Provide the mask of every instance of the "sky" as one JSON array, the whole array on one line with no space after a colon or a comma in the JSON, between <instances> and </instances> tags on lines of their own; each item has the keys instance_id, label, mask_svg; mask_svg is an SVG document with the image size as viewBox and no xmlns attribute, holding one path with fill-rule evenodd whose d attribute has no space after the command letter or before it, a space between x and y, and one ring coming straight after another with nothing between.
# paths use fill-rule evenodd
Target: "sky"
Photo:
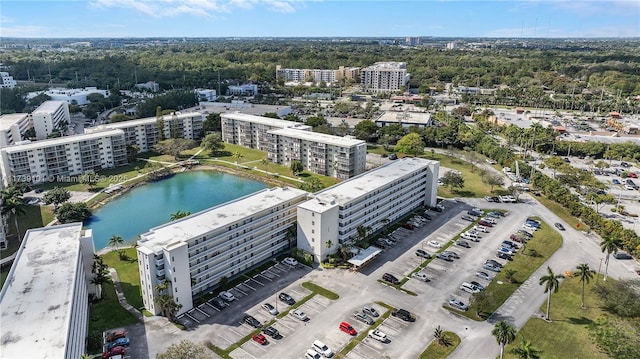
<instances>
[{"instance_id":1,"label":"sky","mask_svg":"<svg viewBox=\"0 0 640 359\"><path fill-rule=\"evenodd\" d=\"M348 1L332 0L69 0L63 1L1 0L0 5L0 37L52 38L117 37L405 37L410 36L465 37L559 38L570 37L640 37L640 0L599 1L583 0L513 0L493 1L415 0L411 1L357 0Z\"/></svg>"}]
</instances>

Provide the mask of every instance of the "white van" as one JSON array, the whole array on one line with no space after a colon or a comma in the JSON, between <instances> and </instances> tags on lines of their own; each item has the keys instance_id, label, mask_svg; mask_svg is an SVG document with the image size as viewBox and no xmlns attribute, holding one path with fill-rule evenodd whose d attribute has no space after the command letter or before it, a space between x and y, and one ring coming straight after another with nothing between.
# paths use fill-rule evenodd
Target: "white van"
<instances>
[{"instance_id":1,"label":"white van","mask_svg":"<svg viewBox=\"0 0 640 359\"><path fill-rule=\"evenodd\" d=\"M467 231L461 235L462 238L474 241L478 241L479 240L479 236L477 234Z\"/></svg>"},{"instance_id":2,"label":"white van","mask_svg":"<svg viewBox=\"0 0 640 359\"><path fill-rule=\"evenodd\" d=\"M318 340L315 340L312 344L312 349L316 352L320 354L324 357L329 358L333 357L334 353L332 351L327 345L322 342Z\"/></svg>"}]
</instances>

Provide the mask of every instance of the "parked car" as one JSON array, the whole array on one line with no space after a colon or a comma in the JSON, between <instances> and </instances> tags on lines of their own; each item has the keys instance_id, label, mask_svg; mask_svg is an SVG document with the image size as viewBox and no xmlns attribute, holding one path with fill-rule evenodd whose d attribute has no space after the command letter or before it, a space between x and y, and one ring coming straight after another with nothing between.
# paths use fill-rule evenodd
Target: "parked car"
<instances>
[{"instance_id":1,"label":"parked car","mask_svg":"<svg viewBox=\"0 0 640 359\"><path fill-rule=\"evenodd\" d=\"M395 276L389 273L384 273L382 279L385 281L390 283L394 285L398 285L400 282Z\"/></svg>"},{"instance_id":2,"label":"parked car","mask_svg":"<svg viewBox=\"0 0 640 359\"><path fill-rule=\"evenodd\" d=\"M614 256L615 259L619 259L623 260L632 259L632 257L629 253L621 251L619 251L615 253Z\"/></svg>"},{"instance_id":3,"label":"parked car","mask_svg":"<svg viewBox=\"0 0 640 359\"><path fill-rule=\"evenodd\" d=\"M638 177L638 175L636 173L630 172L628 174L629 179L630 178L632 178L637 179Z\"/></svg>"},{"instance_id":4,"label":"parked car","mask_svg":"<svg viewBox=\"0 0 640 359\"><path fill-rule=\"evenodd\" d=\"M485 263L483 266L483 268L494 272L499 272L501 271L501 267L495 265L490 263Z\"/></svg>"},{"instance_id":5,"label":"parked car","mask_svg":"<svg viewBox=\"0 0 640 359\"><path fill-rule=\"evenodd\" d=\"M364 306L362 310L363 312L364 313L372 317L378 317L379 315L379 314L372 306L366 305L368 306Z\"/></svg>"},{"instance_id":6,"label":"parked car","mask_svg":"<svg viewBox=\"0 0 640 359\"><path fill-rule=\"evenodd\" d=\"M478 282L476 281L470 281L469 283L473 285L479 289L481 291L485 290L485 287Z\"/></svg>"},{"instance_id":7,"label":"parked car","mask_svg":"<svg viewBox=\"0 0 640 359\"><path fill-rule=\"evenodd\" d=\"M322 342L318 340L314 340L312 344L311 349L312 349L326 358L330 358L334 356L333 352L327 345Z\"/></svg>"},{"instance_id":8,"label":"parked car","mask_svg":"<svg viewBox=\"0 0 640 359\"><path fill-rule=\"evenodd\" d=\"M270 313L272 315L276 315L279 313L274 306L268 303L263 303L261 307L266 311Z\"/></svg>"},{"instance_id":9,"label":"parked car","mask_svg":"<svg viewBox=\"0 0 640 359\"><path fill-rule=\"evenodd\" d=\"M410 223L407 222L402 225L402 227L407 229L412 230L414 229L414 225Z\"/></svg>"},{"instance_id":10,"label":"parked car","mask_svg":"<svg viewBox=\"0 0 640 359\"><path fill-rule=\"evenodd\" d=\"M352 336L358 335L355 329L347 322L344 322L344 321L340 323L339 328L342 331Z\"/></svg>"},{"instance_id":11,"label":"parked car","mask_svg":"<svg viewBox=\"0 0 640 359\"><path fill-rule=\"evenodd\" d=\"M263 333L264 333L275 339L275 338L279 338L281 336L278 330L272 327L272 326L268 326L262 329Z\"/></svg>"},{"instance_id":12,"label":"parked car","mask_svg":"<svg viewBox=\"0 0 640 359\"><path fill-rule=\"evenodd\" d=\"M505 247L500 247L497 251L498 253L502 253L506 254L510 256L513 256L515 254L513 250L511 248Z\"/></svg>"},{"instance_id":13,"label":"parked car","mask_svg":"<svg viewBox=\"0 0 640 359\"><path fill-rule=\"evenodd\" d=\"M527 239L520 235L516 234L511 234L509 238L511 240L518 243L525 243Z\"/></svg>"},{"instance_id":14,"label":"parked car","mask_svg":"<svg viewBox=\"0 0 640 359\"><path fill-rule=\"evenodd\" d=\"M461 235L461 238L478 242L480 237L477 234L470 231L467 231Z\"/></svg>"},{"instance_id":15,"label":"parked car","mask_svg":"<svg viewBox=\"0 0 640 359\"><path fill-rule=\"evenodd\" d=\"M459 255L455 252L451 251L444 251L441 253L448 255L454 259L460 259Z\"/></svg>"},{"instance_id":16,"label":"parked car","mask_svg":"<svg viewBox=\"0 0 640 359\"><path fill-rule=\"evenodd\" d=\"M227 291L223 291L219 293L219 297L226 301L227 302L231 302L235 300L236 299L233 294Z\"/></svg>"},{"instance_id":17,"label":"parked car","mask_svg":"<svg viewBox=\"0 0 640 359\"><path fill-rule=\"evenodd\" d=\"M375 329L374 330L370 330L368 333L368 337L383 343L386 343L388 339L386 334L379 330Z\"/></svg>"},{"instance_id":18,"label":"parked car","mask_svg":"<svg viewBox=\"0 0 640 359\"><path fill-rule=\"evenodd\" d=\"M485 220L480 220L479 219L478 224L486 227L493 227L493 224L489 222L488 222Z\"/></svg>"},{"instance_id":19,"label":"parked car","mask_svg":"<svg viewBox=\"0 0 640 359\"><path fill-rule=\"evenodd\" d=\"M114 356L119 355L124 356L125 354L125 348L121 346L117 346L107 351L103 352L102 357L104 359L110 358Z\"/></svg>"},{"instance_id":20,"label":"parked car","mask_svg":"<svg viewBox=\"0 0 640 359\"><path fill-rule=\"evenodd\" d=\"M492 259L489 259L485 261L485 265L486 264L488 263L499 267L502 268L502 264L499 262Z\"/></svg>"},{"instance_id":21,"label":"parked car","mask_svg":"<svg viewBox=\"0 0 640 359\"><path fill-rule=\"evenodd\" d=\"M392 311L391 315L393 316L401 319L408 322L412 322L415 321L415 317L408 311L403 309L397 309L393 311Z\"/></svg>"},{"instance_id":22,"label":"parked car","mask_svg":"<svg viewBox=\"0 0 640 359\"><path fill-rule=\"evenodd\" d=\"M483 271L477 271L476 274L477 277L490 281L493 279L493 276L492 276L487 273Z\"/></svg>"},{"instance_id":23,"label":"parked car","mask_svg":"<svg viewBox=\"0 0 640 359\"><path fill-rule=\"evenodd\" d=\"M555 223L554 225L557 229L561 231L565 231L565 227L560 223Z\"/></svg>"},{"instance_id":24,"label":"parked car","mask_svg":"<svg viewBox=\"0 0 640 359\"><path fill-rule=\"evenodd\" d=\"M283 292L284 293L280 293L278 297L281 301L289 305L294 305L296 302L291 296Z\"/></svg>"},{"instance_id":25,"label":"parked car","mask_svg":"<svg viewBox=\"0 0 640 359\"><path fill-rule=\"evenodd\" d=\"M497 223L496 219L489 217L485 217L480 220L488 222L492 224L497 224Z\"/></svg>"},{"instance_id":26,"label":"parked car","mask_svg":"<svg viewBox=\"0 0 640 359\"><path fill-rule=\"evenodd\" d=\"M263 334L259 333L254 335L253 335L252 339L262 345L264 345L268 344L268 340L267 339Z\"/></svg>"},{"instance_id":27,"label":"parked car","mask_svg":"<svg viewBox=\"0 0 640 359\"><path fill-rule=\"evenodd\" d=\"M477 219L469 215L464 215L460 218L467 221L473 222Z\"/></svg>"},{"instance_id":28,"label":"parked car","mask_svg":"<svg viewBox=\"0 0 640 359\"><path fill-rule=\"evenodd\" d=\"M427 244L432 247L437 248L441 248L442 246L440 242L433 240L430 241L429 240Z\"/></svg>"},{"instance_id":29,"label":"parked car","mask_svg":"<svg viewBox=\"0 0 640 359\"><path fill-rule=\"evenodd\" d=\"M427 212L425 212L422 216L427 220L431 220L434 218Z\"/></svg>"},{"instance_id":30,"label":"parked car","mask_svg":"<svg viewBox=\"0 0 640 359\"><path fill-rule=\"evenodd\" d=\"M114 347L119 346L126 347L130 345L130 342L128 338L126 337L122 337L124 338L119 338L112 342L108 343L107 348L109 350L113 348Z\"/></svg>"},{"instance_id":31,"label":"parked car","mask_svg":"<svg viewBox=\"0 0 640 359\"><path fill-rule=\"evenodd\" d=\"M612 178L612 183L615 185L620 185L621 183L619 180L614 178L613 180Z\"/></svg>"},{"instance_id":32,"label":"parked car","mask_svg":"<svg viewBox=\"0 0 640 359\"><path fill-rule=\"evenodd\" d=\"M321 359L321 358L320 354L315 351L316 350L308 349L305 353L305 359Z\"/></svg>"},{"instance_id":33,"label":"parked car","mask_svg":"<svg viewBox=\"0 0 640 359\"><path fill-rule=\"evenodd\" d=\"M472 228L476 231L485 233L489 233L489 229L485 226L479 225L477 225Z\"/></svg>"},{"instance_id":34,"label":"parked car","mask_svg":"<svg viewBox=\"0 0 640 359\"><path fill-rule=\"evenodd\" d=\"M122 330L118 330L118 331L111 332L106 335L106 340L110 342L113 341L114 341L120 338L125 338L127 334L127 332Z\"/></svg>"},{"instance_id":35,"label":"parked car","mask_svg":"<svg viewBox=\"0 0 640 359\"><path fill-rule=\"evenodd\" d=\"M454 260L454 259L451 255L447 253L441 252L436 254L436 258L441 259L446 261L450 261L450 262Z\"/></svg>"},{"instance_id":36,"label":"parked car","mask_svg":"<svg viewBox=\"0 0 640 359\"><path fill-rule=\"evenodd\" d=\"M353 315L354 318L368 325L372 325L374 322L374 320L362 312L354 312Z\"/></svg>"},{"instance_id":37,"label":"parked car","mask_svg":"<svg viewBox=\"0 0 640 359\"><path fill-rule=\"evenodd\" d=\"M412 276L414 278L424 282L429 282L430 280L425 273L421 272L415 272L417 273L413 273Z\"/></svg>"},{"instance_id":38,"label":"parked car","mask_svg":"<svg viewBox=\"0 0 640 359\"><path fill-rule=\"evenodd\" d=\"M398 158L397 155L398 154L393 153L391 154L390 154L388 158L391 160L396 160Z\"/></svg>"},{"instance_id":39,"label":"parked car","mask_svg":"<svg viewBox=\"0 0 640 359\"><path fill-rule=\"evenodd\" d=\"M502 248L503 247L505 247L511 249L512 251L516 251L519 247L516 243L509 240L506 240L501 243Z\"/></svg>"},{"instance_id":40,"label":"parked car","mask_svg":"<svg viewBox=\"0 0 640 359\"><path fill-rule=\"evenodd\" d=\"M498 218L498 219L503 217L504 215L504 214L500 212L492 211L493 212L488 212L486 215L489 217L494 218Z\"/></svg>"},{"instance_id":41,"label":"parked car","mask_svg":"<svg viewBox=\"0 0 640 359\"><path fill-rule=\"evenodd\" d=\"M499 251L498 253L497 251L496 257L507 260L512 260L512 255L505 253Z\"/></svg>"},{"instance_id":42,"label":"parked car","mask_svg":"<svg viewBox=\"0 0 640 359\"><path fill-rule=\"evenodd\" d=\"M458 240L457 242L456 240L456 245L461 246L459 247L469 248L471 247L468 241L462 240Z\"/></svg>"},{"instance_id":43,"label":"parked car","mask_svg":"<svg viewBox=\"0 0 640 359\"><path fill-rule=\"evenodd\" d=\"M468 306L458 299L453 298L448 301L450 306L460 310L464 311L468 310Z\"/></svg>"},{"instance_id":44,"label":"parked car","mask_svg":"<svg viewBox=\"0 0 640 359\"><path fill-rule=\"evenodd\" d=\"M287 257L283 260L283 264L284 263L290 266L294 266L294 267L298 265L298 261L295 258L291 257Z\"/></svg>"},{"instance_id":45,"label":"parked car","mask_svg":"<svg viewBox=\"0 0 640 359\"><path fill-rule=\"evenodd\" d=\"M419 249L415 251L416 256L422 257L428 259L432 258L431 257L431 254L421 249Z\"/></svg>"},{"instance_id":46,"label":"parked car","mask_svg":"<svg viewBox=\"0 0 640 359\"><path fill-rule=\"evenodd\" d=\"M379 238L374 241L374 245L380 248L384 249L391 246L384 240L385 239Z\"/></svg>"},{"instance_id":47,"label":"parked car","mask_svg":"<svg viewBox=\"0 0 640 359\"><path fill-rule=\"evenodd\" d=\"M292 311L288 314L290 315L297 319L301 321L306 321L309 319L307 315L301 310L300 309L296 309Z\"/></svg>"},{"instance_id":48,"label":"parked car","mask_svg":"<svg viewBox=\"0 0 640 359\"><path fill-rule=\"evenodd\" d=\"M481 291L478 287L472 284L467 282L463 282L459 288L461 290L471 294L478 293Z\"/></svg>"},{"instance_id":49,"label":"parked car","mask_svg":"<svg viewBox=\"0 0 640 359\"><path fill-rule=\"evenodd\" d=\"M245 315L243 319L243 322L255 328L261 328L262 326L262 325L257 319L250 315Z\"/></svg>"},{"instance_id":50,"label":"parked car","mask_svg":"<svg viewBox=\"0 0 640 359\"><path fill-rule=\"evenodd\" d=\"M524 230L519 230L518 229L517 234L520 234L528 238L529 239L531 239L533 237L532 233L528 232Z\"/></svg>"}]
</instances>

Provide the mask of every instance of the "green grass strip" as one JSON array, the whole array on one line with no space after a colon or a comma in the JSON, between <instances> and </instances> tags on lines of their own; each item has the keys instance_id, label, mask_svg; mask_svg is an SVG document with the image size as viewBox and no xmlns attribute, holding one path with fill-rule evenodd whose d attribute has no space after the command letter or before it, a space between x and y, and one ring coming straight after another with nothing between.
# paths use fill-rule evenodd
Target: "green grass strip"
<instances>
[{"instance_id":1,"label":"green grass strip","mask_svg":"<svg viewBox=\"0 0 640 359\"><path fill-rule=\"evenodd\" d=\"M319 286L311 282L304 282L301 286L315 293L323 296L331 300L335 300L339 299L339 295L336 293Z\"/></svg>"}]
</instances>

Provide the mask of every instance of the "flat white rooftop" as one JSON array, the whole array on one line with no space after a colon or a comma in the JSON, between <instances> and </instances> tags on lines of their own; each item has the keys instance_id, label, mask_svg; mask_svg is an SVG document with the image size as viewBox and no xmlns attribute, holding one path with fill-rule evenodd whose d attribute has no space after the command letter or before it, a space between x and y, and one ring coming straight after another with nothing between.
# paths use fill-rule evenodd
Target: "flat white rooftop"
<instances>
[{"instance_id":1,"label":"flat white rooftop","mask_svg":"<svg viewBox=\"0 0 640 359\"><path fill-rule=\"evenodd\" d=\"M398 111L387 111L374 121L376 122L395 123L402 124L404 123L409 124L416 124L429 125L431 122L431 116L429 112Z\"/></svg>"},{"instance_id":2,"label":"flat white rooftop","mask_svg":"<svg viewBox=\"0 0 640 359\"><path fill-rule=\"evenodd\" d=\"M241 113L223 113L220 117L241 121L271 126L275 128L288 128L292 127L306 130L310 130L312 127L297 122L284 120Z\"/></svg>"},{"instance_id":3,"label":"flat white rooftop","mask_svg":"<svg viewBox=\"0 0 640 359\"><path fill-rule=\"evenodd\" d=\"M277 187L263 190L247 196L213 207L204 210L178 220L153 228L141 235L142 239L138 241L139 246L148 248L157 253L164 247L186 242L191 239L248 217L254 214L308 194L308 192L290 187L281 188Z\"/></svg>"},{"instance_id":4,"label":"flat white rooftop","mask_svg":"<svg viewBox=\"0 0 640 359\"><path fill-rule=\"evenodd\" d=\"M148 118L137 119L106 124L95 127L85 129L85 133L94 133L101 130L106 129L117 129L133 127L141 125L153 124L157 121L157 117L146 117ZM180 119L198 117L202 117L202 114L198 112L188 112L184 113L176 113L176 118ZM164 115L163 120L167 121L172 119L174 115Z\"/></svg>"},{"instance_id":5,"label":"flat white rooftop","mask_svg":"<svg viewBox=\"0 0 640 359\"><path fill-rule=\"evenodd\" d=\"M1 115L0 118L0 130L7 130L13 125L25 120L28 116L28 114L26 113L15 113L13 114L9 114Z\"/></svg>"},{"instance_id":6,"label":"flat white rooftop","mask_svg":"<svg viewBox=\"0 0 640 359\"><path fill-rule=\"evenodd\" d=\"M78 256L80 255L80 238L82 234L82 223L73 223L63 225L33 229L27 231L5 284L0 293L0 335L1 357L6 358L65 358L65 347L69 330L71 311L71 302L74 291L74 280L76 276Z\"/></svg>"},{"instance_id":7,"label":"flat white rooftop","mask_svg":"<svg viewBox=\"0 0 640 359\"><path fill-rule=\"evenodd\" d=\"M60 107L67 103L63 101L54 101L50 100L44 102L36 109L31 113L34 114L47 114L54 113Z\"/></svg>"},{"instance_id":8,"label":"flat white rooftop","mask_svg":"<svg viewBox=\"0 0 640 359\"><path fill-rule=\"evenodd\" d=\"M344 147L350 147L365 144L365 141L352 138L349 138L314 132L290 128L285 128L281 129L268 131L269 133L298 139L330 145Z\"/></svg>"},{"instance_id":9,"label":"flat white rooftop","mask_svg":"<svg viewBox=\"0 0 640 359\"><path fill-rule=\"evenodd\" d=\"M419 158L403 158L391 162L385 165L361 174L357 176L316 193L314 198L300 204L299 207L317 212L322 212L336 205L343 205L351 201L397 180L397 179L415 171L436 163L438 162Z\"/></svg>"},{"instance_id":10,"label":"flat white rooftop","mask_svg":"<svg viewBox=\"0 0 640 359\"><path fill-rule=\"evenodd\" d=\"M91 140L111 136L124 135L123 131L119 129L110 129L102 131L70 136L65 136L57 138L37 141L25 144L11 146L2 149L8 153L12 153L55 146L76 143L82 141Z\"/></svg>"}]
</instances>

